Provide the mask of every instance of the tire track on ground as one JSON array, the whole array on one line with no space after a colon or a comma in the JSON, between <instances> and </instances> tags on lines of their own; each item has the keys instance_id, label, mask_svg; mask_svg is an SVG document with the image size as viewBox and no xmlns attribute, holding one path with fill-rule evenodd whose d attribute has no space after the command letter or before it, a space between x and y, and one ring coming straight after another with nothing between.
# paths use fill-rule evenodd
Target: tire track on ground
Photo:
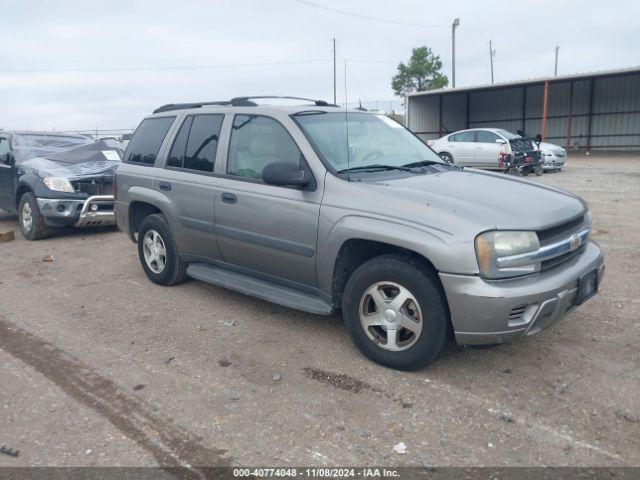
<instances>
[{"instance_id":1,"label":"tire track on ground","mask_svg":"<svg viewBox=\"0 0 640 480\"><path fill-rule=\"evenodd\" d=\"M109 379L102 376L84 363L52 344L15 325L0 314L0 348L34 369L56 385L68 395L95 411L110 422L117 429L153 455L159 466L164 467L167 472L185 479L208 478L212 470L198 467L227 466L231 465L231 458L226 455L226 450L209 448L203 444L202 439L194 435L160 412L156 408L129 394Z\"/></svg>"}]
</instances>

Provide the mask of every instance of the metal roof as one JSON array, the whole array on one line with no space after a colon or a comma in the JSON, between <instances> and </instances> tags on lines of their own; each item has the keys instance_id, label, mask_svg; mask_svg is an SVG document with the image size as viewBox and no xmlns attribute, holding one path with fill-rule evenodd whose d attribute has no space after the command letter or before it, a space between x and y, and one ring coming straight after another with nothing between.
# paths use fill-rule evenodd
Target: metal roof
<instances>
[{"instance_id":1,"label":"metal roof","mask_svg":"<svg viewBox=\"0 0 640 480\"><path fill-rule=\"evenodd\" d=\"M445 88L420 92L412 92L406 96L413 97L464 92L485 90L506 88L529 85L541 84L545 82L554 83L575 80L582 80L603 77L609 77L632 74L640 74L640 66L620 69L607 70L560 76L553 76L528 79L517 81L453 88Z\"/></svg>"}]
</instances>

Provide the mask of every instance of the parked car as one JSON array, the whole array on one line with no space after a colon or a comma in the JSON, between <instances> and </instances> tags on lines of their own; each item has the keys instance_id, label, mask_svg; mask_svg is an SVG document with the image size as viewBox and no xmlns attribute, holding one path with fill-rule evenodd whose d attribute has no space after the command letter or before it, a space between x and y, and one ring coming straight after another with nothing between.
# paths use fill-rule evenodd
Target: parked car
<instances>
[{"instance_id":1,"label":"parked car","mask_svg":"<svg viewBox=\"0 0 640 480\"><path fill-rule=\"evenodd\" d=\"M487 169L502 170L501 155L512 155L516 144L525 138L503 129L491 128L476 128L456 132L446 135L436 140L431 140L427 142L446 162L454 162L460 165ZM531 142L531 150L540 150L544 161L541 170L559 170L563 167L566 160L566 151L561 147L543 142L538 146L535 142Z\"/></svg>"},{"instance_id":2,"label":"parked car","mask_svg":"<svg viewBox=\"0 0 640 480\"><path fill-rule=\"evenodd\" d=\"M97 142L83 136L46 132L0 131L0 209L18 214L19 226L26 239L33 240L41 239L53 234L55 227L72 226L81 227L114 225L112 185L114 168L120 163L123 152L118 143L106 140Z\"/></svg>"},{"instance_id":3,"label":"parked car","mask_svg":"<svg viewBox=\"0 0 640 480\"><path fill-rule=\"evenodd\" d=\"M561 171L564 166L566 165L567 155L566 149L560 146L545 142L541 142L539 146L544 160L543 169L545 171Z\"/></svg>"},{"instance_id":4,"label":"parked car","mask_svg":"<svg viewBox=\"0 0 640 480\"><path fill-rule=\"evenodd\" d=\"M396 369L415 369L435 361L451 333L463 345L497 344L539 333L595 294L604 271L603 253L590 239L591 217L584 200L560 189L476 169L465 170L442 159L403 126L385 116L356 110L345 110L321 101L300 101L299 105L275 107L247 97L229 101L163 106L142 121L135 132L116 175L116 224L137 244L140 263L151 282L170 286L191 277L296 309L326 316L340 309L348 331L358 348L370 359ZM523 212L523 203L536 206Z\"/></svg>"}]
</instances>

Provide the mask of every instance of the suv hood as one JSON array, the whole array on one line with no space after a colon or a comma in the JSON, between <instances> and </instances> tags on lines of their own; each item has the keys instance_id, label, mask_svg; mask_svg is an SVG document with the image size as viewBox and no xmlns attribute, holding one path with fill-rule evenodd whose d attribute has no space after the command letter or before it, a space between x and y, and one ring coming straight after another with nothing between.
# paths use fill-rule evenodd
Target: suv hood
<instances>
[{"instance_id":1,"label":"suv hood","mask_svg":"<svg viewBox=\"0 0 640 480\"><path fill-rule=\"evenodd\" d=\"M383 211L395 210L392 215L411 221L418 221L446 231L455 231L456 217L479 231L489 229L510 229L541 230L574 218L586 212L588 208L582 199L564 190L500 174L473 169L463 169L434 174L427 174L370 183L371 187L377 186L374 204ZM432 210L438 209L438 214Z\"/></svg>"}]
</instances>

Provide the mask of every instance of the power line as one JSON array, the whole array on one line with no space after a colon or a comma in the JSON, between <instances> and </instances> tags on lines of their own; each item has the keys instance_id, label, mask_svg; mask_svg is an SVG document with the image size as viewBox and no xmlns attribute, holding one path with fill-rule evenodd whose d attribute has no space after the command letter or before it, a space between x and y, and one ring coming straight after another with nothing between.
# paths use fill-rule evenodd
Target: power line
<instances>
[{"instance_id":1,"label":"power line","mask_svg":"<svg viewBox=\"0 0 640 480\"><path fill-rule=\"evenodd\" d=\"M97 72L120 71L137 71L176 70L197 70L208 69L231 68L256 67L298 64L326 62L331 59L310 59L308 60L301 60L257 63L235 64L204 65L186 66L155 66L133 67L105 67L87 68L81 67L59 68L0 68L0 72L35 72L39 73L48 72Z\"/></svg>"},{"instance_id":2,"label":"power line","mask_svg":"<svg viewBox=\"0 0 640 480\"><path fill-rule=\"evenodd\" d=\"M291 0L291 1L312 7L339 14L362 19L372 21L389 24L405 26L435 28L449 28L441 25L429 25L417 23L412 23L397 21L364 15L330 7L306 0Z\"/></svg>"}]
</instances>

